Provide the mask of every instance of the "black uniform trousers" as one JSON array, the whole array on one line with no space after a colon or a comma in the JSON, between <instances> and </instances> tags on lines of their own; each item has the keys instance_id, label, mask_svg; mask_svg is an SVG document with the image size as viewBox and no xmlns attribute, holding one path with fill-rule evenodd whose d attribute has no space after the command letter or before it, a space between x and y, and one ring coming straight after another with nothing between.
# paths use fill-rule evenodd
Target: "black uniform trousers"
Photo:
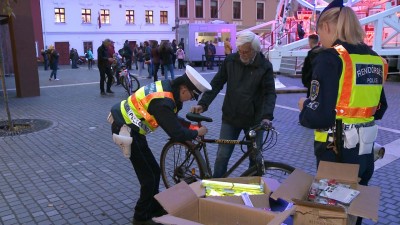
<instances>
[{"instance_id":1,"label":"black uniform trousers","mask_svg":"<svg viewBox=\"0 0 400 225\"><path fill-rule=\"evenodd\" d=\"M130 160L132 164L140 184L140 196L136 204L135 208L134 219L136 220L143 221L151 219L154 215L162 209L161 205L160 205L153 196L159 193L160 173L160 168L156 159L155 158L148 145L147 140L145 135L142 135L135 131L131 131L131 135L133 139L131 147L131 155Z\"/></svg>"},{"instance_id":2,"label":"black uniform trousers","mask_svg":"<svg viewBox=\"0 0 400 225\"><path fill-rule=\"evenodd\" d=\"M374 155L373 151L369 154L362 155L358 155L359 151L359 143L355 148L349 149L342 149L342 163L357 164L360 166L358 175L361 179L359 184L367 186L369 181L373 175L374 169ZM333 150L326 148L329 142L319 142L315 141L314 144L315 155L317 160L317 168L320 161L325 161L336 162L336 155ZM362 218L358 216L357 220L356 225L362 225Z\"/></svg>"},{"instance_id":3,"label":"black uniform trousers","mask_svg":"<svg viewBox=\"0 0 400 225\"><path fill-rule=\"evenodd\" d=\"M112 75L111 68L108 66L104 67L99 67L100 77L100 91L103 92L104 92L104 86L105 78L106 74L108 78L107 87L107 91L111 91L110 90L112 83L113 76Z\"/></svg>"}]
</instances>

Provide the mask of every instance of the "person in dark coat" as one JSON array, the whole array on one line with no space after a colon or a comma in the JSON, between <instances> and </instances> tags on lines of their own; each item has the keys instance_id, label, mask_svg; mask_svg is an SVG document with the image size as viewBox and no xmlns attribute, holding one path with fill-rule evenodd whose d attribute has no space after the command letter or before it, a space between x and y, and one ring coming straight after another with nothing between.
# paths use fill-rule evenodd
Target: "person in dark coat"
<instances>
[{"instance_id":1,"label":"person in dark coat","mask_svg":"<svg viewBox=\"0 0 400 225\"><path fill-rule=\"evenodd\" d=\"M48 51L43 49L41 51L42 58L43 56L44 70L48 70L49 64Z\"/></svg>"},{"instance_id":2,"label":"person in dark coat","mask_svg":"<svg viewBox=\"0 0 400 225\"><path fill-rule=\"evenodd\" d=\"M119 102L112 107L108 120L111 124L114 142L119 145L125 157L129 158L140 184L140 195L135 207L133 222L134 225L144 225L157 224L151 219L166 213L153 196L159 193L160 171L160 167L150 148L149 148L146 136L151 131L161 127L173 140L182 141L190 141L207 133L207 128L203 126L193 129L189 127L190 123L178 117L178 113L182 108L184 102L197 99L200 94L205 91L211 89L210 84L193 68L189 66L186 69L186 73L173 80L167 80L157 81L141 88L132 95L126 100ZM138 108L135 102L145 100L147 102Z\"/></svg>"},{"instance_id":3,"label":"person in dark coat","mask_svg":"<svg viewBox=\"0 0 400 225\"><path fill-rule=\"evenodd\" d=\"M178 51L178 47L176 43L176 42L175 38L172 42L171 46L172 48L172 50L174 54L172 56L172 60L173 68L176 69L175 62L176 64L176 57L177 59L176 54L177 49Z\"/></svg>"},{"instance_id":4,"label":"person in dark coat","mask_svg":"<svg viewBox=\"0 0 400 225\"><path fill-rule=\"evenodd\" d=\"M104 87L105 79L106 74L108 78L107 86L107 90L106 91L111 94L114 93L111 89L112 81L113 78L111 68L111 64L114 62L113 55L110 55L110 46L112 45L112 41L109 39L105 39L102 43L102 44L97 50L97 55L98 63L97 63L100 74L100 94L102 95L106 95Z\"/></svg>"},{"instance_id":5,"label":"person in dark coat","mask_svg":"<svg viewBox=\"0 0 400 225\"><path fill-rule=\"evenodd\" d=\"M121 57L124 57L126 66L128 69L129 70L133 69L132 68L132 64L133 52L129 45L129 41L127 40L126 40L123 47L124 55Z\"/></svg>"},{"instance_id":6,"label":"person in dark coat","mask_svg":"<svg viewBox=\"0 0 400 225\"><path fill-rule=\"evenodd\" d=\"M224 139L237 140L242 130L245 133L253 126L263 123L269 126L272 126L273 115L276 99L275 85L272 65L261 52L260 38L250 30L237 35L236 45L239 51L226 57L217 73L211 81L212 90L204 93L197 106L192 107L191 111L197 113L201 113L207 110L209 106L226 84L226 92L222 108L222 122L219 139ZM214 166L214 177L221 177L226 173L228 163L234 149L234 145L222 144L219 145L216 160ZM259 147L263 139L263 131L258 131L256 140ZM255 165L254 159L250 159L250 166Z\"/></svg>"},{"instance_id":7,"label":"person in dark coat","mask_svg":"<svg viewBox=\"0 0 400 225\"><path fill-rule=\"evenodd\" d=\"M305 32L303 28L303 21L300 21L297 25L297 32L299 39L303 39L305 35Z\"/></svg>"},{"instance_id":8,"label":"person in dark coat","mask_svg":"<svg viewBox=\"0 0 400 225\"><path fill-rule=\"evenodd\" d=\"M53 45L50 45L48 50L49 54L50 68L52 71L50 75L50 76L49 80L50 82L54 75L54 80L60 80L57 77L58 64L59 58L59 54L56 50Z\"/></svg>"},{"instance_id":9,"label":"person in dark coat","mask_svg":"<svg viewBox=\"0 0 400 225\"><path fill-rule=\"evenodd\" d=\"M319 39L318 35L314 34L313 34L308 37L309 45L311 49L312 50L309 50L305 59L304 62L302 69L302 82L305 88L306 86L307 88L307 98L309 97L310 93L310 89L312 77L312 62L316 57L318 54L322 49L319 45Z\"/></svg>"}]
</instances>

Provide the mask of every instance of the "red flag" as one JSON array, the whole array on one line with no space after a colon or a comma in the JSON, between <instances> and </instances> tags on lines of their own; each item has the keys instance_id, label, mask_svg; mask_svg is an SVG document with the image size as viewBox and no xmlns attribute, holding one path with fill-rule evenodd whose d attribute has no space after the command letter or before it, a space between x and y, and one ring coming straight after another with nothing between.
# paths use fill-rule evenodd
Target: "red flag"
<instances>
[{"instance_id":1,"label":"red flag","mask_svg":"<svg viewBox=\"0 0 400 225\"><path fill-rule=\"evenodd\" d=\"M101 20L100 11L98 14L98 26L100 30L101 27Z\"/></svg>"}]
</instances>

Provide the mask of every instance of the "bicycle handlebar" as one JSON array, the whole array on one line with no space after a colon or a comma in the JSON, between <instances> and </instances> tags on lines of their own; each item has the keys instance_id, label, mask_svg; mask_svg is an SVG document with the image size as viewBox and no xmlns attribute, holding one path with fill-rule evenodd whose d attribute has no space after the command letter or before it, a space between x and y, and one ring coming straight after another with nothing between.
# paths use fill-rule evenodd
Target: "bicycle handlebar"
<instances>
[{"instance_id":1,"label":"bicycle handlebar","mask_svg":"<svg viewBox=\"0 0 400 225\"><path fill-rule=\"evenodd\" d=\"M209 117L203 116L199 114L189 112L189 113L186 114L186 118L189 120L194 122L198 122L198 123L203 121L208 122L213 122L213 119Z\"/></svg>"}]
</instances>

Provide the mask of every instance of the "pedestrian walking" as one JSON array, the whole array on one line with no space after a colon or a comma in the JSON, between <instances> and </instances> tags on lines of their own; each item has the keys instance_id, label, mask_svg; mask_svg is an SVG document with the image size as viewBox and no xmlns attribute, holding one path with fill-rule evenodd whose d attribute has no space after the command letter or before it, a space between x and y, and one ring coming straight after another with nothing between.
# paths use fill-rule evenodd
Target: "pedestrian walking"
<instances>
[{"instance_id":1,"label":"pedestrian walking","mask_svg":"<svg viewBox=\"0 0 400 225\"><path fill-rule=\"evenodd\" d=\"M185 53L181 47L182 46L178 46L178 51L177 49L176 54L178 61L178 69L180 70L184 68L185 67L184 65Z\"/></svg>"},{"instance_id":2,"label":"pedestrian walking","mask_svg":"<svg viewBox=\"0 0 400 225\"><path fill-rule=\"evenodd\" d=\"M92 48L89 48L86 54L87 55L88 63L88 69L91 70L92 68L94 58L93 53L91 49Z\"/></svg>"},{"instance_id":3,"label":"pedestrian walking","mask_svg":"<svg viewBox=\"0 0 400 225\"><path fill-rule=\"evenodd\" d=\"M50 82L54 75L54 80L58 81L59 79L57 77L58 64L59 58L59 54L56 50L53 45L50 45L48 50L49 52L50 69L52 70L50 76L49 80Z\"/></svg>"},{"instance_id":4,"label":"pedestrian walking","mask_svg":"<svg viewBox=\"0 0 400 225\"><path fill-rule=\"evenodd\" d=\"M165 72L164 77L165 75L165 79L168 79L168 71L169 71L171 75L171 79L174 79L174 69L172 63L172 56L174 53L170 44L169 41L163 41L160 46L159 52L160 52L161 61L162 65L164 68Z\"/></svg>"}]
</instances>

